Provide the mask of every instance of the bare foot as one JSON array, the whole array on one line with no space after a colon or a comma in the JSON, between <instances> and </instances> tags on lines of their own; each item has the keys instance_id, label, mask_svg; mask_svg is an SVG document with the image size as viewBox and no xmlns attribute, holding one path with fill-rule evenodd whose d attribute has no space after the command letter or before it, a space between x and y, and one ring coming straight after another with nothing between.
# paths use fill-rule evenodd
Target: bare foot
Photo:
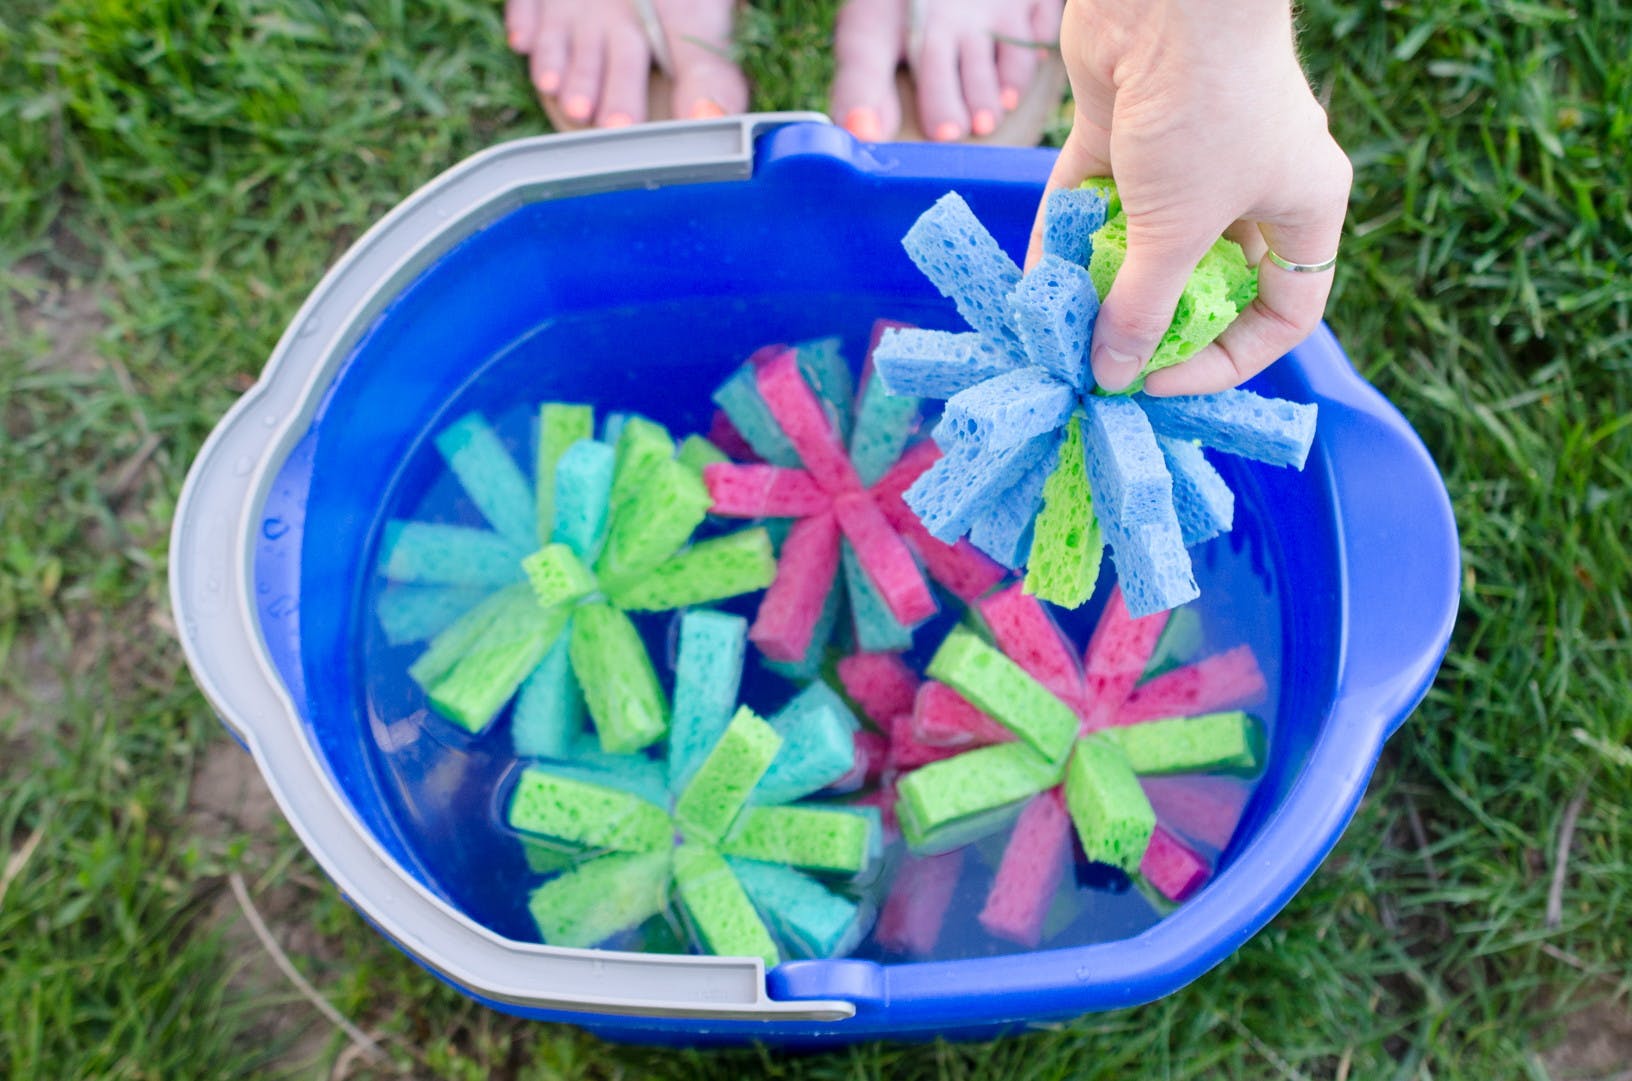
<instances>
[{"instance_id":1,"label":"bare foot","mask_svg":"<svg viewBox=\"0 0 1632 1081\"><path fill-rule=\"evenodd\" d=\"M505 19L510 47L529 57L531 78L541 97L573 124L617 127L649 120L649 86L655 57L638 0L506 0ZM747 109L748 91L742 72L731 59L733 0L648 0L658 22L674 70L670 108L674 117L703 117L739 113Z\"/></svg>"},{"instance_id":2,"label":"bare foot","mask_svg":"<svg viewBox=\"0 0 1632 1081\"><path fill-rule=\"evenodd\" d=\"M1019 103L1035 77L1039 57L1038 42L1052 43L1058 36L1062 0L919 0L921 29L913 42L910 24L914 0L847 0L839 13L834 37L838 67L832 93L833 116L859 138L870 141L891 139L900 131L901 120L895 80L897 66L905 59L916 83L919 126L927 136L943 142L990 134Z\"/></svg>"}]
</instances>

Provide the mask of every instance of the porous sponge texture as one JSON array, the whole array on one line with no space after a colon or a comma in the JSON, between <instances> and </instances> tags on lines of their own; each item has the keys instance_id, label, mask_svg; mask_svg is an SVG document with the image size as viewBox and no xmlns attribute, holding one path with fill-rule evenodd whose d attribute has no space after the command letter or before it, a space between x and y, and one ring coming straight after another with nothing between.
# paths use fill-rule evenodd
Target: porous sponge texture
<instances>
[{"instance_id":1,"label":"porous sponge texture","mask_svg":"<svg viewBox=\"0 0 1632 1081\"><path fill-rule=\"evenodd\" d=\"M1020 348L1009 320L1006 299L1020 280L1020 270L956 192L949 192L923 214L902 240L903 246L915 263L945 297L951 298L968 325L983 333L1013 343L1017 353Z\"/></svg>"},{"instance_id":2,"label":"porous sponge texture","mask_svg":"<svg viewBox=\"0 0 1632 1081\"><path fill-rule=\"evenodd\" d=\"M1059 450L1057 464L1043 487L1043 508L1036 521L1024 586L1026 592L1066 608L1076 608L1092 597L1104 551L1103 535L1094 509L1079 416L1071 418Z\"/></svg>"},{"instance_id":3,"label":"porous sponge texture","mask_svg":"<svg viewBox=\"0 0 1632 1081\"><path fill-rule=\"evenodd\" d=\"M1124 752L1100 733L1078 741L1066 771L1065 788L1067 805L1088 859L1109 864L1131 874L1137 870L1155 827L1155 815Z\"/></svg>"}]
</instances>

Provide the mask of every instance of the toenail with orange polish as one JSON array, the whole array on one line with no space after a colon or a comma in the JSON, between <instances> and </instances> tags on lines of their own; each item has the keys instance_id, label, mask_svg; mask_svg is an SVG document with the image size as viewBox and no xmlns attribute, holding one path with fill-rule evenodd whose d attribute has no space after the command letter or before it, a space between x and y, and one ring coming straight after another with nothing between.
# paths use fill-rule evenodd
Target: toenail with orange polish
<instances>
[{"instance_id":1,"label":"toenail with orange polish","mask_svg":"<svg viewBox=\"0 0 1632 1081\"><path fill-rule=\"evenodd\" d=\"M559 89L561 78L558 72L546 71L539 75L536 84L541 93L551 94Z\"/></svg>"},{"instance_id":2,"label":"toenail with orange polish","mask_svg":"<svg viewBox=\"0 0 1632 1081\"><path fill-rule=\"evenodd\" d=\"M960 138L962 130L956 122L946 121L936 126L933 133L935 140L945 142L954 141Z\"/></svg>"},{"instance_id":3,"label":"toenail with orange polish","mask_svg":"<svg viewBox=\"0 0 1632 1081\"><path fill-rule=\"evenodd\" d=\"M843 125L858 139L870 142L878 140L882 134L881 122L876 111L869 107L857 107L847 112Z\"/></svg>"},{"instance_id":4,"label":"toenail with orange polish","mask_svg":"<svg viewBox=\"0 0 1632 1081\"><path fill-rule=\"evenodd\" d=\"M619 128L629 126L633 123L633 118L629 113L618 111L607 114L601 121L601 126L607 128Z\"/></svg>"},{"instance_id":5,"label":"toenail with orange polish","mask_svg":"<svg viewBox=\"0 0 1632 1081\"><path fill-rule=\"evenodd\" d=\"M569 116L578 120L586 120L593 110L593 102L585 95L577 94L569 96L563 100L562 105L563 111Z\"/></svg>"},{"instance_id":6,"label":"toenail with orange polish","mask_svg":"<svg viewBox=\"0 0 1632 1081\"><path fill-rule=\"evenodd\" d=\"M693 106L690 113L692 119L707 119L725 116L725 111L718 103L711 99L704 98L697 101Z\"/></svg>"},{"instance_id":7,"label":"toenail with orange polish","mask_svg":"<svg viewBox=\"0 0 1632 1081\"><path fill-rule=\"evenodd\" d=\"M1013 87L1004 87L1001 92L1000 98L1002 106L1006 110L1011 111L1018 107L1021 96L1019 90Z\"/></svg>"},{"instance_id":8,"label":"toenail with orange polish","mask_svg":"<svg viewBox=\"0 0 1632 1081\"><path fill-rule=\"evenodd\" d=\"M989 134L996 128L996 119L994 114L991 110L981 109L974 112L971 125L973 133L978 136L984 136Z\"/></svg>"}]
</instances>

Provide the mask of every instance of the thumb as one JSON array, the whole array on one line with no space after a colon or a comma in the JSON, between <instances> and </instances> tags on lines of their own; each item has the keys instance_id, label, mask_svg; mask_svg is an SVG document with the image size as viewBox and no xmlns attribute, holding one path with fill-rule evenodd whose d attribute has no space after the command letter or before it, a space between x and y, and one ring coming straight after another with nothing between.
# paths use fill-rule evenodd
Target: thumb
<instances>
[{"instance_id":1,"label":"thumb","mask_svg":"<svg viewBox=\"0 0 1632 1081\"><path fill-rule=\"evenodd\" d=\"M1107 391L1118 391L1131 384L1152 356L1173 319L1179 297L1206 248L1185 236L1158 231L1129 219L1126 256L1101 307L1093 333L1090 360L1096 382Z\"/></svg>"}]
</instances>

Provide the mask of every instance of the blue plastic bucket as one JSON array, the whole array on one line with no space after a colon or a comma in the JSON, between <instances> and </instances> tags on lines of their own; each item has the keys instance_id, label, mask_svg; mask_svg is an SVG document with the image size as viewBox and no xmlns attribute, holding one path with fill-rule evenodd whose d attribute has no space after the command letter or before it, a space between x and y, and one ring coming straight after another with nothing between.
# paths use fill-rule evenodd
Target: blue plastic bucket
<instances>
[{"instance_id":1,"label":"blue plastic bucket","mask_svg":"<svg viewBox=\"0 0 1632 1081\"><path fill-rule=\"evenodd\" d=\"M1226 468L1240 499L1233 558L1275 584L1240 621L1244 637L1267 637L1276 719L1267 770L1215 878L1197 898L1138 934L1071 948L911 964L858 959L788 962L767 973L759 960L558 949L536 944L497 907L472 919L489 854L439 816L448 807L493 797L459 745L393 733L364 679L368 587L388 502L432 483L421 445L459 412L560 398L644 413L680 432L707 428L710 389L758 345L843 332L852 348L880 314L953 328L957 317L902 254L898 240L923 209L955 187L1010 251L1021 251L1052 157L1049 152L921 145L863 145L814 116L762 116L527 140L498 147L461 164L403 203L353 247L302 307L257 385L216 429L194 465L174 524L172 597L192 671L226 723L253 754L295 830L354 905L409 955L470 996L513 1014L582 1024L615 1038L823 1043L889 1036L971 1036L1153 1000L1200 976L1262 927L1312 874L1354 813L1383 743L1422 698L1447 644L1457 603L1458 547L1447 495L1427 452L1399 414L1359 377L1325 327L1254 383L1263 392L1321 405L1316 446L1303 473L1232 462Z\"/></svg>"}]
</instances>

